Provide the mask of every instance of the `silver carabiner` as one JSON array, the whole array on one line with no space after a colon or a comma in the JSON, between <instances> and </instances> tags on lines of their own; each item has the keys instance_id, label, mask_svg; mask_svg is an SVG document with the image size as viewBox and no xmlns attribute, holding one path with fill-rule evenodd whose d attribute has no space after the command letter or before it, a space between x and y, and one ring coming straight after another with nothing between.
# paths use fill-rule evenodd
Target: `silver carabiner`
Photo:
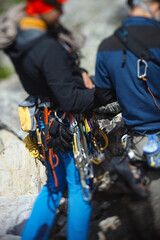
<instances>
[{"instance_id":1,"label":"silver carabiner","mask_svg":"<svg viewBox=\"0 0 160 240\"><path fill-rule=\"evenodd\" d=\"M60 118L57 113L57 109L54 113L56 119L61 123L63 123L63 121L66 115L65 111Z\"/></svg>"},{"instance_id":2,"label":"silver carabiner","mask_svg":"<svg viewBox=\"0 0 160 240\"><path fill-rule=\"evenodd\" d=\"M147 72L148 64L144 59L138 59L137 62L137 77L140 79L145 78L147 76ZM143 63L144 67L144 73L142 74L140 69Z\"/></svg>"},{"instance_id":3,"label":"silver carabiner","mask_svg":"<svg viewBox=\"0 0 160 240\"><path fill-rule=\"evenodd\" d=\"M92 165L90 165L86 164L84 168L85 177L86 179L90 179L94 177L94 174Z\"/></svg>"},{"instance_id":4,"label":"silver carabiner","mask_svg":"<svg viewBox=\"0 0 160 240\"><path fill-rule=\"evenodd\" d=\"M122 136L121 140L121 144L124 149L126 149L127 145L128 138L130 138L130 135L126 134Z\"/></svg>"},{"instance_id":5,"label":"silver carabiner","mask_svg":"<svg viewBox=\"0 0 160 240\"><path fill-rule=\"evenodd\" d=\"M90 201L92 198L92 194L89 186L86 184L85 187L82 187L83 199L86 201Z\"/></svg>"}]
</instances>

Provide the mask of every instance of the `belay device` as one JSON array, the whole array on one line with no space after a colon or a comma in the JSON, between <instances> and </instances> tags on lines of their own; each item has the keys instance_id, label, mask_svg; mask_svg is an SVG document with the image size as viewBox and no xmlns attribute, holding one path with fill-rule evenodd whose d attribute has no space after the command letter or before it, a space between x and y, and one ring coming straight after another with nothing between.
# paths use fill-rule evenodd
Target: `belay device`
<instances>
[{"instance_id":1,"label":"belay device","mask_svg":"<svg viewBox=\"0 0 160 240\"><path fill-rule=\"evenodd\" d=\"M94 176L93 163L98 165L105 159L103 151L107 148L108 144L108 139L105 133L100 128L95 114L91 113L87 116L84 114L78 114L74 115L61 111L55 110L53 107L53 103L47 98L43 99L30 96L20 105L19 110L19 114L21 122L22 129L30 134L25 138L26 148L28 148L30 152L31 157L38 159L45 164L47 169L50 168L55 182L56 191L58 191L58 181L56 176L55 169L59 162L58 156L54 153L52 148L48 144L50 135L49 134L49 129L52 122L56 120L61 124L64 124L73 135L73 151L75 162L76 168L78 169L82 188L83 196L84 200L89 201L92 197L94 182ZM54 190L50 189L52 192Z\"/></svg>"}]
</instances>

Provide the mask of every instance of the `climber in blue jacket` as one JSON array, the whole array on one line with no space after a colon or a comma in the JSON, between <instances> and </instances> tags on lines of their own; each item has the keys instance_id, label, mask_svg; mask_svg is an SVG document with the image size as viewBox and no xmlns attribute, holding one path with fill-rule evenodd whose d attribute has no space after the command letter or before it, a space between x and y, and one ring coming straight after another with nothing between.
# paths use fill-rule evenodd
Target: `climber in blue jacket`
<instances>
[{"instance_id":1,"label":"climber in blue jacket","mask_svg":"<svg viewBox=\"0 0 160 240\"><path fill-rule=\"evenodd\" d=\"M117 100L122 110L122 114L127 134L124 139L123 145L127 144L127 148L125 150L125 158L127 159L127 163L123 161L119 162L116 158L112 163L112 166L135 191L142 197L146 197L146 193L144 184L142 181L142 177L138 168L138 164L143 162L145 164L147 161L146 155L148 150L144 152L144 145L153 137L158 143L158 133L160 129L160 86L159 82L160 76L160 5L160 0L150 0L146 1L140 0L128 0L127 2L130 8L129 15L125 18L121 27L117 29L113 35L103 40L98 49L96 64L95 84L96 86L96 97L102 106ZM160 163L158 159L155 159L153 163L149 162L149 158L148 163L149 167L160 167ZM129 171L129 177L125 172L125 170L131 168L131 174ZM120 166L123 164L124 165L120 170Z\"/></svg>"}]
</instances>

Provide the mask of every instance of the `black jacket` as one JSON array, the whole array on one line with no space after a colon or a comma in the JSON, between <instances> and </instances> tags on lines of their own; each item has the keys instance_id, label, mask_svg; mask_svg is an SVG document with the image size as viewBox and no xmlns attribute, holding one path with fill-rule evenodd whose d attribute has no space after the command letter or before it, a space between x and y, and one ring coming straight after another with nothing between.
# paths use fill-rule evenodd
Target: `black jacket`
<instances>
[{"instance_id":1,"label":"black jacket","mask_svg":"<svg viewBox=\"0 0 160 240\"><path fill-rule=\"evenodd\" d=\"M48 96L52 97L56 107L61 107L64 111L69 112L83 112L90 109L94 108L94 89L85 89L81 74L82 72L80 68L76 65L75 60L73 54L69 53L63 45L58 41L56 37L51 34L29 29L24 31L20 30L18 34L17 38L15 42L11 47L6 50L6 52L10 57L20 78L22 84L24 88L30 95L39 96Z\"/></svg>"}]
</instances>

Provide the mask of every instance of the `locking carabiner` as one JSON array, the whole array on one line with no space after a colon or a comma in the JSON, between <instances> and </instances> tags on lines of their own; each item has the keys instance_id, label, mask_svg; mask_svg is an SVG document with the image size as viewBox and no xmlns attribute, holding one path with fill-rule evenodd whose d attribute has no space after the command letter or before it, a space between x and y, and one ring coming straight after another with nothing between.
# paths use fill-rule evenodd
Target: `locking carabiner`
<instances>
[{"instance_id":1,"label":"locking carabiner","mask_svg":"<svg viewBox=\"0 0 160 240\"><path fill-rule=\"evenodd\" d=\"M137 77L140 79L145 78L147 76L147 72L148 64L144 59L138 59L137 62ZM140 69L143 64L144 66L144 73L142 74Z\"/></svg>"},{"instance_id":2,"label":"locking carabiner","mask_svg":"<svg viewBox=\"0 0 160 240\"><path fill-rule=\"evenodd\" d=\"M63 123L64 118L65 120L66 115L65 111L61 116L61 117L58 116L57 109L54 113L56 119L61 123Z\"/></svg>"}]
</instances>

